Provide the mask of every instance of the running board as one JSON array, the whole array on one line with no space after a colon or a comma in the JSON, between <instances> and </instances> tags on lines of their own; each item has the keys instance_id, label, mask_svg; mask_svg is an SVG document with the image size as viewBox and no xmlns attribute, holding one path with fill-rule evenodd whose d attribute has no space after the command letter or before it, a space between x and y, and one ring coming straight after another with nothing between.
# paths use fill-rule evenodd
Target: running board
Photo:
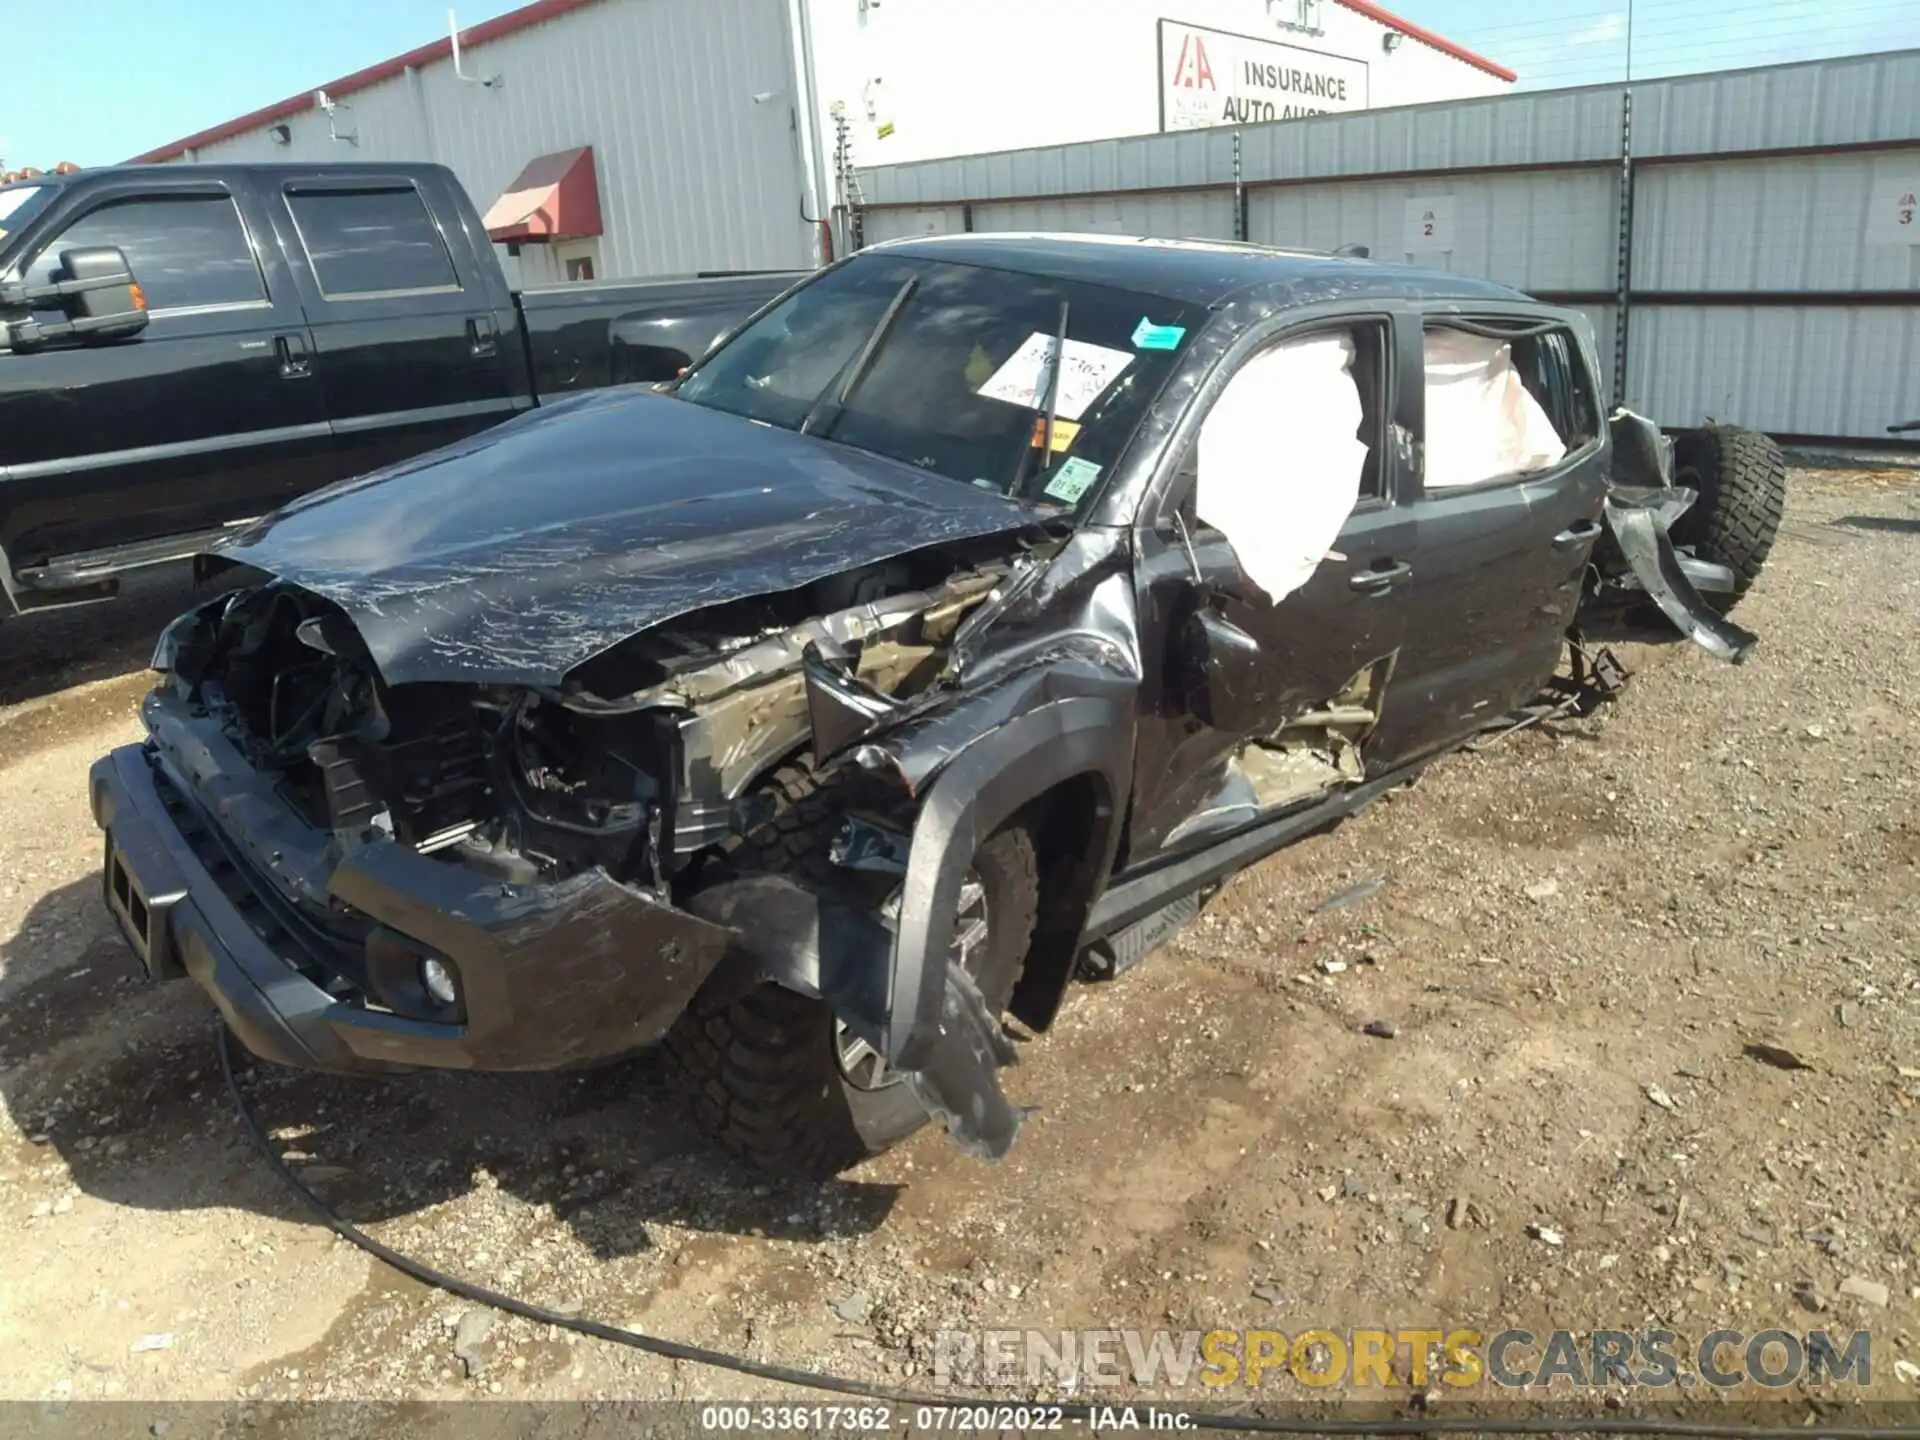
<instances>
[{"instance_id":1,"label":"running board","mask_svg":"<svg viewBox=\"0 0 1920 1440\"><path fill-rule=\"evenodd\" d=\"M1198 916L1201 901L1199 892L1190 892L1176 898L1163 907L1108 938L1094 942L1085 954L1094 978L1113 979L1123 974L1171 939Z\"/></svg>"},{"instance_id":2,"label":"running board","mask_svg":"<svg viewBox=\"0 0 1920 1440\"><path fill-rule=\"evenodd\" d=\"M237 528L253 522L244 519L215 529L165 537L129 545L53 557L45 564L17 571L16 582L24 590L59 590L88 587L130 571L189 559L231 535Z\"/></svg>"},{"instance_id":3,"label":"running board","mask_svg":"<svg viewBox=\"0 0 1920 1440\"><path fill-rule=\"evenodd\" d=\"M1436 756L1428 755L1357 787L1334 792L1327 797L1225 837L1198 853L1180 858L1114 884L1093 906L1082 934L1089 944L1112 937L1191 895L1321 828L1359 813L1383 793L1410 785Z\"/></svg>"}]
</instances>

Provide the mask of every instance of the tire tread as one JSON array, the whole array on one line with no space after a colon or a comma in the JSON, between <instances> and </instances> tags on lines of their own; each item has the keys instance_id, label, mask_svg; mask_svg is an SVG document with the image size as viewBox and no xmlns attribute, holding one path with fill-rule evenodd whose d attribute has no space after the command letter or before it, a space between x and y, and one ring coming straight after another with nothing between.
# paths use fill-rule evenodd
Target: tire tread
<instances>
[{"instance_id":1,"label":"tire tread","mask_svg":"<svg viewBox=\"0 0 1920 1440\"><path fill-rule=\"evenodd\" d=\"M664 1037L666 1056L682 1077L695 1121L729 1150L760 1168L789 1176L823 1179L845 1170L900 1137L874 1142L854 1120L832 1050L831 1015L821 1001L772 984L760 984L725 1009L702 1016L689 1012ZM725 863L734 870L778 872L829 884L837 877L825 843L840 810L813 769L799 763L781 767L768 780L781 805L772 820L730 846ZM1007 894L1002 899L1026 924L1008 937L1024 956L1038 908L1038 861L1027 831L1015 825L991 837ZM1017 967L991 999L1003 1006L1017 976Z\"/></svg>"},{"instance_id":2,"label":"tire tread","mask_svg":"<svg viewBox=\"0 0 1920 1440\"><path fill-rule=\"evenodd\" d=\"M1676 447L1676 465L1694 469L1699 477L1701 494L1694 507L1675 528L1675 540L1693 544L1701 558L1728 566L1735 575L1734 595L1713 597L1726 609L1746 593L1757 578L1775 542L1785 511L1787 475L1785 456L1767 435L1744 427L1711 425L1681 437Z\"/></svg>"}]
</instances>

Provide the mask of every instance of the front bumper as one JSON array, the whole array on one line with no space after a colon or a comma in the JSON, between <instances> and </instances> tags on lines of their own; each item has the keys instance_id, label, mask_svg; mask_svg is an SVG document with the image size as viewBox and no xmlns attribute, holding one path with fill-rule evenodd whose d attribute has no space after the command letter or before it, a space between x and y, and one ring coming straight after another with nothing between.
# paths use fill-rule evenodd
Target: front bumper
<instances>
[{"instance_id":1,"label":"front bumper","mask_svg":"<svg viewBox=\"0 0 1920 1440\"><path fill-rule=\"evenodd\" d=\"M300 1068L352 1073L428 1067L506 1070L552 1070L613 1058L657 1039L680 1014L724 952L734 933L594 871L552 885L506 886L457 863L426 857L389 840L340 849L329 834L306 825L210 723L197 723L164 688L142 707L152 739L120 748L93 764L90 790L95 819L108 834L105 898L153 978L189 975L207 990L242 1043L264 1059ZM454 1020L415 1019L384 1003L364 957L365 934L381 927L453 966L462 999Z\"/></svg>"}]
</instances>

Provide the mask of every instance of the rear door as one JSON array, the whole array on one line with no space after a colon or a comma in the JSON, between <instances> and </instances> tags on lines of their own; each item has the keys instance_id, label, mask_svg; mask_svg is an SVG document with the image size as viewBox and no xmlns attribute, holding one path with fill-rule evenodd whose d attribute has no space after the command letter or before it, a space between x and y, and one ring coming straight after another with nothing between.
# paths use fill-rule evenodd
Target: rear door
<instances>
[{"instance_id":1,"label":"rear door","mask_svg":"<svg viewBox=\"0 0 1920 1440\"><path fill-rule=\"evenodd\" d=\"M374 173L345 180L333 175L282 181L277 222L286 229L290 254L298 259L317 352L315 360L333 433L337 474L352 476L437 447L503 420L532 402L524 387L515 315L490 250L483 258L454 207L433 204L433 187L404 174Z\"/></svg>"},{"instance_id":2,"label":"rear door","mask_svg":"<svg viewBox=\"0 0 1920 1440\"><path fill-rule=\"evenodd\" d=\"M1420 556L1393 712L1379 737L1384 756L1406 757L1457 742L1530 700L1558 663L1593 545L1600 534L1605 485L1605 447L1590 333L1577 315L1546 324L1540 313L1432 311L1406 336L1402 368L1425 377L1421 399L1422 470L1414 506Z\"/></svg>"},{"instance_id":3,"label":"rear door","mask_svg":"<svg viewBox=\"0 0 1920 1440\"><path fill-rule=\"evenodd\" d=\"M1357 500L1309 577L1277 603L1251 581L1232 540L1204 520L1195 498L1199 448L1211 420L1270 346L1252 346L1216 397L1149 511L1159 518L1140 533L1139 579L1146 679L1139 725L1128 865L1191 848L1259 819L1267 811L1250 797L1235 758L1251 740L1273 736L1287 721L1324 707L1359 673L1375 665L1388 683L1407 620L1409 585L1415 570L1413 518L1398 491L1402 471L1391 317L1380 314L1292 332L1272 343L1345 335L1353 345L1352 377L1361 399L1357 437L1366 448ZM1257 697L1248 723L1230 727L1214 723L1197 708L1182 676L1186 621L1197 605L1208 605L1258 644ZM1278 490L1314 487L1332 480L1317 457L1326 450L1284 403L1273 404L1269 435L1248 434L1255 483ZM1369 771L1374 768L1370 739L1361 746ZM1243 547L1259 538L1242 533Z\"/></svg>"},{"instance_id":4,"label":"rear door","mask_svg":"<svg viewBox=\"0 0 1920 1440\"><path fill-rule=\"evenodd\" d=\"M43 570L43 583L82 583L116 551L207 530L259 514L331 476L323 396L308 364L312 343L294 281L272 231L252 209L247 194L220 180L159 172L77 189L48 219L53 227L7 277L36 285L64 277L60 255L75 247L111 245L123 250L149 303L150 324L137 338L105 343L62 342L0 356L0 540L17 571Z\"/></svg>"}]
</instances>

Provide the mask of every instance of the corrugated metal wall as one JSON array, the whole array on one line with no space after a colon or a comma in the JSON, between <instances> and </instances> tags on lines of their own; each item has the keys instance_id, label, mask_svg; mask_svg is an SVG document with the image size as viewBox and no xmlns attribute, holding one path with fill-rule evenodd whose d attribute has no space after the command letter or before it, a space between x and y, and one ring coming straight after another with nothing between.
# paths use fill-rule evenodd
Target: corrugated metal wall
<instances>
[{"instance_id":1,"label":"corrugated metal wall","mask_svg":"<svg viewBox=\"0 0 1920 1440\"><path fill-rule=\"evenodd\" d=\"M1905 177L1920 183L1920 51L1636 83L1631 87L1632 211L1626 401L1674 427L1712 416L1791 436L1884 440L1886 425L1920 416L1920 248L1869 244L1868 213L1875 196ZM1374 254L1491 278L1584 309L1594 320L1604 358L1615 355L1622 232L1621 152L1629 87L1614 85L1320 118L1246 129L1237 137L1245 220L1235 213L1235 135L1224 131L1192 132L953 159L862 172L868 242L912 234L1034 229L1224 238L1309 248L1365 243ZM1406 201L1452 196L1453 246L1447 253L1413 254L1406 249Z\"/></svg>"},{"instance_id":2,"label":"corrugated metal wall","mask_svg":"<svg viewBox=\"0 0 1920 1440\"><path fill-rule=\"evenodd\" d=\"M263 129L202 148L201 162L315 160L435 160L451 167L482 210L538 155L584 144L593 145L605 231L600 242L600 278L685 273L722 264L735 268L786 268L810 264L812 237L800 214L803 172L792 130L790 102L756 103L754 96L791 96L793 81L783 0L606 0L567 16L496 40L466 56L469 72L505 76L498 89L461 82L445 61L345 96L335 124L357 136L353 145L332 140L325 115L306 111L290 120L291 144L277 146ZM526 284L562 279L544 246L526 246L518 269Z\"/></svg>"}]
</instances>

